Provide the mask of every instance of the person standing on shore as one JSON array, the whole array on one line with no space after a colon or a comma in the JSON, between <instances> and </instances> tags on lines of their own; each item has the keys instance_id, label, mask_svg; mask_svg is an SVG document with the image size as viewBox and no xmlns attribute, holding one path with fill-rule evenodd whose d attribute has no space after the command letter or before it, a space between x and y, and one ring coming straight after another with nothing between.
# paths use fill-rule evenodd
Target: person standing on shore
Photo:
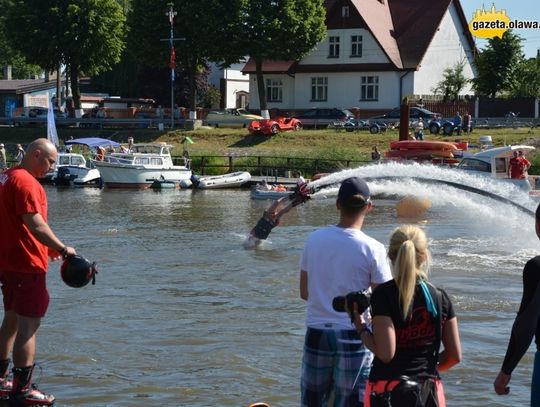
<instances>
[{"instance_id":1,"label":"person standing on shore","mask_svg":"<svg viewBox=\"0 0 540 407\"><path fill-rule=\"evenodd\" d=\"M5 170L7 167L7 163L6 152L5 147L3 143L0 143L0 172Z\"/></svg>"},{"instance_id":2,"label":"person standing on shore","mask_svg":"<svg viewBox=\"0 0 540 407\"><path fill-rule=\"evenodd\" d=\"M37 331L48 307L49 297L46 285L46 276L49 257L54 260L64 257L76 255L75 249L67 246L57 237L47 223L47 199L45 191L36 178L44 176L48 172L54 169L58 154L56 148L49 140L42 138L34 141L30 144L20 166L14 167L0 174L0 262L0 281L2 285L4 316L0 330L0 395L9 397L11 401L24 405L50 405L54 403L54 396L42 393L31 381L34 364ZM7 379L10 352L13 358L13 382Z\"/></svg>"},{"instance_id":3,"label":"person standing on shore","mask_svg":"<svg viewBox=\"0 0 540 407\"><path fill-rule=\"evenodd\" d=\"M365 406L377 406L377 401L387 398L394 389L402 385L405 377L417 384L402 393L396 406L416 406L419 396L424 402L421 406L445 406L444 388L438 373L445 371L461 361L461 346L456 318L450 298L446 293L428 282L429 263L431 258L426 233L416 225L404 225L395 229L390 238L388 256L392 263L394 279L378 286L373 292L371 299L372 329L369 327L363 315L359 314L355 303L351 312L358 332L366 347L374 353L375 357L366 390ZM444 350L439 353L440 344L444 344Z\"/></svg>"},{"instance_id":4,"label":"person standing on shore","mask_svg":"<svg viewBox=\"0 0 540 407\"><path fill-rule=\"evenodd\" d=\"M512 373L529 347L535 337L536 351L533 364L533 368L531 390L531 407L540 407L540 256L536 256L528 261L523 270L523 293L521 303L513 325L507 350L501 369L494 382L494 390L499 395L504 395L509 394L510 389L509 385ZM540 205L538 205L535 215L535 229L537 237L540 239Z\"/></svg>"},{"instance_id":5,"label":"person standing on shore","mask_svg":"<svg viewBox=\"0 0 540 407\"><path fill-rule=\"evenodd\" d=\"M15 157L15 161L19 164L21 163L25 156L25 151L22 146L21 144L17 144L16 148L17 148L16 156Z\"/></svg>"},{"instance_id":6,"label":"person standing on shore","mask_svg":"<svg viewBox=\"0 0 540 407\"><path fill-rule=\"evenodd\" d=\"M368 185L361 178L353 177L343 181L339 189L336 206L340 214L338 225L328 226L312 233L307 239L300 261L300 297L307 302L306 319L306 331L302 364L301 395L301 406L308 407L325 405L333 391L335 407L363 407L365 385L373 358L372 354L363 344L347 313L335 311L333 307L333 297L346 295L350 292L372 288L391 279L392 275L383 244L368 236L361 230L366 216L371 211L372 207Z\"/></svg>"}]
</instances>

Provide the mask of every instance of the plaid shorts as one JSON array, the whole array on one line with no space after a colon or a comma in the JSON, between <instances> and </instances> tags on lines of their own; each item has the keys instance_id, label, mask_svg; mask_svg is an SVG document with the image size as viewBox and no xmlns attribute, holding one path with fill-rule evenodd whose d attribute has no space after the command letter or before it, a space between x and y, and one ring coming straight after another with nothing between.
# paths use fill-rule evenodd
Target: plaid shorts
<instances>
[{"instance_id":1,"label":"plaid shorts","mask_svg":"<svg viewBox=\"0 0 540 407\"><path fill-rule=\"evenodd\" d=\"M325 330L308 328L306 332L302 365L301 394L301 406L306 407L314 407L326 405L333 391L334 407L363 407L365 384L368 378L373 357L372 353L364 347L355 330Z\"/></svg>"}]
</instances>

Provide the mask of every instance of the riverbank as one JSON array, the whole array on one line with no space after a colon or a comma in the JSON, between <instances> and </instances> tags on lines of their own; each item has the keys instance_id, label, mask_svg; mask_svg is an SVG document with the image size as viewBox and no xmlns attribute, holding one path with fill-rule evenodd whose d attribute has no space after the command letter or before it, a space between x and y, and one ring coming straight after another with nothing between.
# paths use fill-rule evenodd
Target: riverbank
<instances>
[{"instance_id":1,"label":"riverbank","mask_svg":"<svg viewBox=\"0 0 540 407\"><path fill-rule=\"evenodd\" d=\"M182 142L187 135L195 142L186 146L191 156L211 155L264 156L336 160L369 161L372 147L376 144L382 152L388 149L390 142L399 139L398 130L390 130L384 133L372 134L364 131L354 132L337 131L333 129L317 130L304 130L296 132L286 132L273 136L251 135L244 129L201 129L190 131L179 130L171 131L159 131L155 129L132 128L128 129L96 129L65 127L58 127L58 133L60 140L83 137L102 137L125 143L128 137L134 137L136 142L147 142L151 141L168 142L174 146L173 155L181 155L184 147ZM430 134L426 130L425 139L446 141L459 139L468 140L470 144L478 144L480 136L491 135L494 146L513 144L530 144L540 147L540 128L536 128L498 129L477 129L472 133L451 137ZM1 127L0 132L0 142L7 144L27 143L38 137L46 137L46 128L16 127ZM529 158L532 163L531 174L540 174L540 151L530 154Z\"/></svg>"}]
</instances>

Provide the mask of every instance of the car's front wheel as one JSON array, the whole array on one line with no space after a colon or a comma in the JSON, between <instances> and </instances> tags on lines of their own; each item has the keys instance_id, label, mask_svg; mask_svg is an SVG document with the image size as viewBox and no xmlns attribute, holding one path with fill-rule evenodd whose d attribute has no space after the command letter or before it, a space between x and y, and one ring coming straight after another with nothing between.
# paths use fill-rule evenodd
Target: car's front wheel
<instances>
[{"instance_id":1,"label":"car's front wheel","mask_svg":"<svg viewBox=\"0 0 540 407\"><path fill-rule=\"evenodd\" d=\"M302 124L298 122L294 125L294 131L298 131L302 129Z\"/></svg>"},{"instance_id":2,"label":"car's front wheel","mask_svg":"<svg viewBox=\"0 0 540 407\"><path fill-rule=\"evenodd\" d=\"M275 134L279 133L279 126L277 124L273 124L271 127L271 134L275 135Z\"/></svg>"},{"instance_id":3,"label":"car's front wheel","mask_svg":"<svg viewBox=\"0 0 540 407\"><path fill-rule=\"evenodd\" d=\"M380 132L380 129L378 125L374 124L370 126L369 130L371 134L376 134Z\"/></svg>"},{"instance_id":4,"label":"car's front wheel","mask_svg":"<svg viewBox=\"0 0 540 407\"><path fill-rule=\"evenodd\" d=\"M429 125L429 130L431 134L438 134L440 129L438 125L434 123L433 123Z\"/></svg>"}]
</instances>

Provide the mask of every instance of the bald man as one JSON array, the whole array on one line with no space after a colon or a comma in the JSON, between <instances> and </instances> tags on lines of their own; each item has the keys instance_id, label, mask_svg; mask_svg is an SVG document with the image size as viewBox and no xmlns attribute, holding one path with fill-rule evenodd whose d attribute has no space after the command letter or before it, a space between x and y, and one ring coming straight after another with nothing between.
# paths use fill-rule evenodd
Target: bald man
<instances>
[{"instance_id":1,"label":"bald man","mask_svg":"<svg viewBox=\"0 0 540 407\"><path fill-rule=\"evenodd\" d=\"M46 276L49 258L54 260L69 256L76 255L75 249L67 246L57 237L47 223L47 199L45 191L36 178L43 176L55 167L57 156L56 147L47 139L41 138L32 142L28 147L21 164L0 174L0 254L0 281L2 285L4 316L0 330L0 396L8 396L11 401L25 405L53 405L55 398L40 391L31 383L36 345L36 336L41 320L48 308L49 297L46 285ZM13 381L7 378L11 352L13 360Z\"/></svg>"}]
</instances>

